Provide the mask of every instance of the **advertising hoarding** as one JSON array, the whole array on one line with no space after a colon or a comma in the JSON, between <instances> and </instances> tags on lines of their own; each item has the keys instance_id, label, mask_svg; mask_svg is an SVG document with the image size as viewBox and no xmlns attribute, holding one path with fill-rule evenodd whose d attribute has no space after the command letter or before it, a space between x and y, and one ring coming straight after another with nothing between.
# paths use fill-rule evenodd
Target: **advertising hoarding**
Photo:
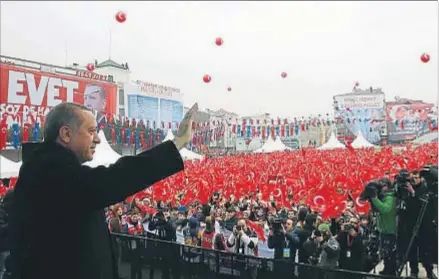
<instances>
[{"instance_id":1,"label":"advertising hoarding","mask_svg":"<svg viewBox=\"0 0 439 279\"><path fill-rule=\"evenodd\" d=\"M8 122L29 123L33 123L38 120L40 123L44 121L44 118L53 106L65 102L72 102L85 105L90 108L97 110L99 115L104 115L107 113L116 114L116 109L117 87L114 83L95 81L78 77L49 72L42 72L38 70L14 66L6 63L0 63L0 116L8 115Z\"/></svg>"},{"instance_id":2,"label":"advertising hoarding","mask_svg":"<svg viewBox=\"0 0 439 279\"><path fill-rule=\"evenodd\" d=\"M378 144L381 140L381 136L385 130L386 126L385 119L385 97L384 93L358 93L354 94L343 94L334 96L335 106L336 106L335 113L335 118L341 118L344 124L353 134L357 135L360 131L368 141L374 144Z\"/></svg>"},{"instance_id":3,"label":"advertising hoarding","mask_svg":"<svg viewBox=\"0 0 439 279\"><path fill-rule=\"evenodd\" d=\"M429 125L428 127L429 116L434 104L418 103L412 104L386 104L386 118L389 141L391 143L399 142L414 139L423 135L424 134L429 132Z\"/></svg>"},{"instance_id":4,"label":"advertising hoarding","mask_svg":"<svg viewBox=\"0 0 439 279\"><path fill-rule=\"evenodd\" d=\"M180 90L172 87L159 85L145 82L138 81L135 83L125 84L124 89L126 100L125 100L127 115L130 118L141 119L145 121L154 122L158 124L157 127L164 123L167 127L168 123L172 123L174 130L176 124L182 120L184 111L183 100L183 95Z\"/></svg>"}]
</instances>

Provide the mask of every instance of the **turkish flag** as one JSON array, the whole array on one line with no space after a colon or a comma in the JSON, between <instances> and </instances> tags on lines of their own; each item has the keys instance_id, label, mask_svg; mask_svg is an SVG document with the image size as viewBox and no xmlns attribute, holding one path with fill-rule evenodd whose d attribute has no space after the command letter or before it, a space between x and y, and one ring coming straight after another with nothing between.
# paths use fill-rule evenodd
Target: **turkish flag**
<instances>
[{"instance_id":1,"label":"turkish flag","mask_svg":"<svg viewBox=\"0 0 439 279\"><path fill-rule=\"evenodd\" d=\"M29 125L31 124L26 123L25 125L24 123L22 138L22 142L27 142L29 138Z\"/></svg>"},{"instance_id":2,"label":"turkish flag","mask_svg":"<svg viewBox=\"0 0 439 279\"><path fill-rule=\"evenodd\" d=\"M1 122L0 125L0 150L2 150L6 148L7 134L7 129L8 127L6 123Z\"/></svg>"}]
</instances>

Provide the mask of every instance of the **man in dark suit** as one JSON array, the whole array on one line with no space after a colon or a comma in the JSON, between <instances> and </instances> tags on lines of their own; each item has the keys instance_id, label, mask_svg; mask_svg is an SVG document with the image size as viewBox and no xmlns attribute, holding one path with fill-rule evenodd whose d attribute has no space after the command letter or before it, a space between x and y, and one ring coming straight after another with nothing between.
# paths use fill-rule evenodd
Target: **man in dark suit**
<instances>
[{"instance_id":1,"label":"man in dark suit","mask_svg":"<svg viewBox=\"0 0 439 279\"><path fill-rule=\"evenodd\" d=\"M103 209L107 206L114 204L158 181L183 170L184 166L179 152L191 139L191 122L198 108L196 103L186 115L173 142L169 141L161 144L136 156L124 156L111 166L92 168L81 164L92 159L96 146L100 141L97 132L97 123L93 114L87 107L71 103L63 103L53 108L46 117L44 136L44 140L23 163L16 186L11 217L12 271L13 278L22 279L116 279L118 275Z\"/></svg>"}]
</instances>

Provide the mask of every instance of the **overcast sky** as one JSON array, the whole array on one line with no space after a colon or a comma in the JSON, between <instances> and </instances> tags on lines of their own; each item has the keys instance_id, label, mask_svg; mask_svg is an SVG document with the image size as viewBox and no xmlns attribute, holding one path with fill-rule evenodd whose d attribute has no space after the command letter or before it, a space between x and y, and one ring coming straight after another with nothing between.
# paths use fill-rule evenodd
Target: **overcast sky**
<instances>
[{"instance_id":1,"label":"overcast sky","mask_svg":"<svg viewBox=\"0 0 439 279\"><path fill-rule=\"evenodd\" d=\"M76 62L82 64L109 59L109 30L112 29L112 45L111 58L119 63L128 62L132 71L131 78L181 88L186 106L198 100L201 108L223 108L244 115L267 112L275 116L298 116L331 112L332 95L350 92L356 80L363 87L382 87L388 101L396 95L438 103L438 2L275 2L121 2L7 2L1 1L1 54L61 65L65 65L67 44L69 64ZM114 15L119 11L126 11L127 21L122 24L115 22ZM433 57L428 64L422 64L419 58L424 51ZM224 45L218 48L213 42L218 35L224 39ZM210 74L213 80L208 84L201 82L204 74ZM279 77L282 71L289 73L286 79ZM233 91L227 92L227 86L231 86Z\"/></svg>"}]
</instances>

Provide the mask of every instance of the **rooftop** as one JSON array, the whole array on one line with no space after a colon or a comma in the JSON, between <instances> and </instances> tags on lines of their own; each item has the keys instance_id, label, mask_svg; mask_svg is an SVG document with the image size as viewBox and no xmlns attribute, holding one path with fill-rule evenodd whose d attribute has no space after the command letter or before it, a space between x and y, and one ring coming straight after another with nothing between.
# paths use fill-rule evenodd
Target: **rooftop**
<instances>
[{"instance_id":1,"label":"rooftop","mask_svg":"<svg viewBox=\"0 0 439 279\"><path fill-rule=\"evenodd\" d=\"M122 63L120 64L110 59L109 59L105 61L96 65L96 68L99 68L112 67L124 70L128 70L128 67L126 63L124 64Z\"/></svg>"}]
</instances>

